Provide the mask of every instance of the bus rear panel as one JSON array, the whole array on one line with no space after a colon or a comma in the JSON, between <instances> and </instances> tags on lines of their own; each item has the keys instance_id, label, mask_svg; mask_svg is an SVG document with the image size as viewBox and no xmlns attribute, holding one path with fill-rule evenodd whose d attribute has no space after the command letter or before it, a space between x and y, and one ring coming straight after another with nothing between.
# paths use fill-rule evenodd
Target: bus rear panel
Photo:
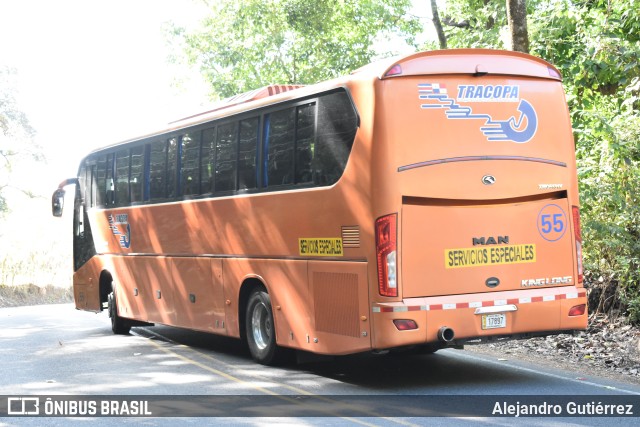
<instances>
[{"instance_id":1,"label":"bus rear panel","mask_svg":"<svg viewBox=\"0 0 640 427\"><path fill-rule=\"evenodd\" d=\"M379 176L374 178L384 197L375 199L378 221L377 242L395 240L392 250L379 243L377 261L378 297L372 308L375 324L374 347L380 349L406 345L435 343L441 346L485 341L496 337L520 337L586 328L586 293L582 284L581 247L575 159L571 125L558 72L547 64L524 55L502 55L485 50L479 54L451 54L435 58L415 57L396 64L379 82L377 97L378 132L373 146Z\"/></svg>"}]
</instances>

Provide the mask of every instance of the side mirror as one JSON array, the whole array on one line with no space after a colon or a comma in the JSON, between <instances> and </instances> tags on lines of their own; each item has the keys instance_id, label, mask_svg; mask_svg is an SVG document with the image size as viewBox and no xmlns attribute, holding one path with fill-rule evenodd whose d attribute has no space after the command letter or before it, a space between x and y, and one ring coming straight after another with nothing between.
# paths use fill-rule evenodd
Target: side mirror
<instances>
[{"instance_id":1,"label":"side mirror","mask_svg":"<svg viewBox=\"0 0 640 427\"><path fill-rule=\"evenodd\" d=\"M64 203L65 189L60 188L55 190L52 196L52 213L54 217L61 217L63 212Z\"/></svg>"}]
</instances>

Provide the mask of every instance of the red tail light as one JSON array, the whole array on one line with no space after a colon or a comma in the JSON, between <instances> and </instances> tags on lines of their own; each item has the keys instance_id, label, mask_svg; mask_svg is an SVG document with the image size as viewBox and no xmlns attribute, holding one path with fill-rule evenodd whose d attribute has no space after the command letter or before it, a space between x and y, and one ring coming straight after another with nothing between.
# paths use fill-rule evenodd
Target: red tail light
<instances>
[{"instance_id":1,"label":"red tail light","mask_svg":"<svg viewBox=\"0 0 640 427\"><path fill-rule=\"evenodd\" d=\"M578 206L572 206L572 210L575 234L576 246L577 265L578 275L578 283L583 283L584 276L583 271L582 239L581 234L580 214Z\"/></svg>"},{"instance_id":2,"label":"red tail light","mask_svg":"<svg viewBox=\"0 0 640 427\"><path fill-rule=\"evenodd\" d=\"M398 64L396 64L386 72L385 77L388 77L396 75L401 75L403 71L402 70L401 66Z\"/></svg>"},{"instance_id":3,"label":"red tail light","mask_svg":"<svg viewBox=\"0 0 640 427\"><path fill-rule=\"evenodd\" d=\"M409 319L394 319L393 322L396 327L399 331L412 330L414 330L418 328L418 327L417 323L413 320Z\"/></svg>"},{"instance_id":4,"label":"red tail light","mask_svg":"<svg viewBox=\"0 0 640 427\"><path fill-rule=\"evenodd\" d=\"M394 297L398 296L397 283L396 253L397 237L397 214L393 213L377 219L375 225L376 247L377 262L379 291L380 295L385 296Z\"/></svg>"},{"instance_id":5,"label":"red tail light","mask_svg":"<svg viewBox=\"0 0 640 427\"><path fill-rule=\"evenodd\" d=\"M570 309L569 314L569 316L580 316L585 314L586 310L586 304L582 304L580 305L574 306Z\"/></svg>"}]
</instances>

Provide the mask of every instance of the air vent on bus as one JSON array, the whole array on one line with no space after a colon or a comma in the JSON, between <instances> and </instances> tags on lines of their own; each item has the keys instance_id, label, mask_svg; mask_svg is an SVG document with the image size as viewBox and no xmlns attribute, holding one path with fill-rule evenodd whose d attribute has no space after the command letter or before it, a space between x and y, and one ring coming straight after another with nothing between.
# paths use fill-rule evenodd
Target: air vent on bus
<instances>
[{"instance_id":1,"label":"air vent on bus","mask_svg":"<svg viewBox=\"0 0 640 427\"><path fill-rule=\"evenodd\" d=\"M342 239L344 248L360 248L360 231L359 226L342 226Z\"/></svg>"}]
</instances>

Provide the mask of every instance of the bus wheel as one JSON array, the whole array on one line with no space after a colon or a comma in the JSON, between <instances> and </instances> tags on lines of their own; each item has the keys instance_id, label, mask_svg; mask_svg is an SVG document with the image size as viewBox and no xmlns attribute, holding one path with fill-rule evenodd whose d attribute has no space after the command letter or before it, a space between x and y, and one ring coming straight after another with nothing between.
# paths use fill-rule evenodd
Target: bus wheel
<instances>
[{"instance_id":1,"label":"bus wheel","mask_svg":"<svg viewBox=\"0 0 640 427\"><path fill-rule=\"evenodd\" d=\"M113 291L108 295L108 311L111 322L112 330L114 334L124 335L128 335L131 328L131 324L126 320L119 316L117 310L117 305L115 295Z\"/></svg>"},{"instance_id":2,"label":"bus wheel","mask_svg":"<svg viewBox=\"0 0 640 427\"><path fill-rule=\"evenodd\" d=\"M263 290L259 289L253 291L248 299L246 315L246 333L248 346L253 359L258 362L265 365L275 365L285 362L291 350L278 347L276 343L275 328L269 294Z\"/></svg>"}]
</instances>

